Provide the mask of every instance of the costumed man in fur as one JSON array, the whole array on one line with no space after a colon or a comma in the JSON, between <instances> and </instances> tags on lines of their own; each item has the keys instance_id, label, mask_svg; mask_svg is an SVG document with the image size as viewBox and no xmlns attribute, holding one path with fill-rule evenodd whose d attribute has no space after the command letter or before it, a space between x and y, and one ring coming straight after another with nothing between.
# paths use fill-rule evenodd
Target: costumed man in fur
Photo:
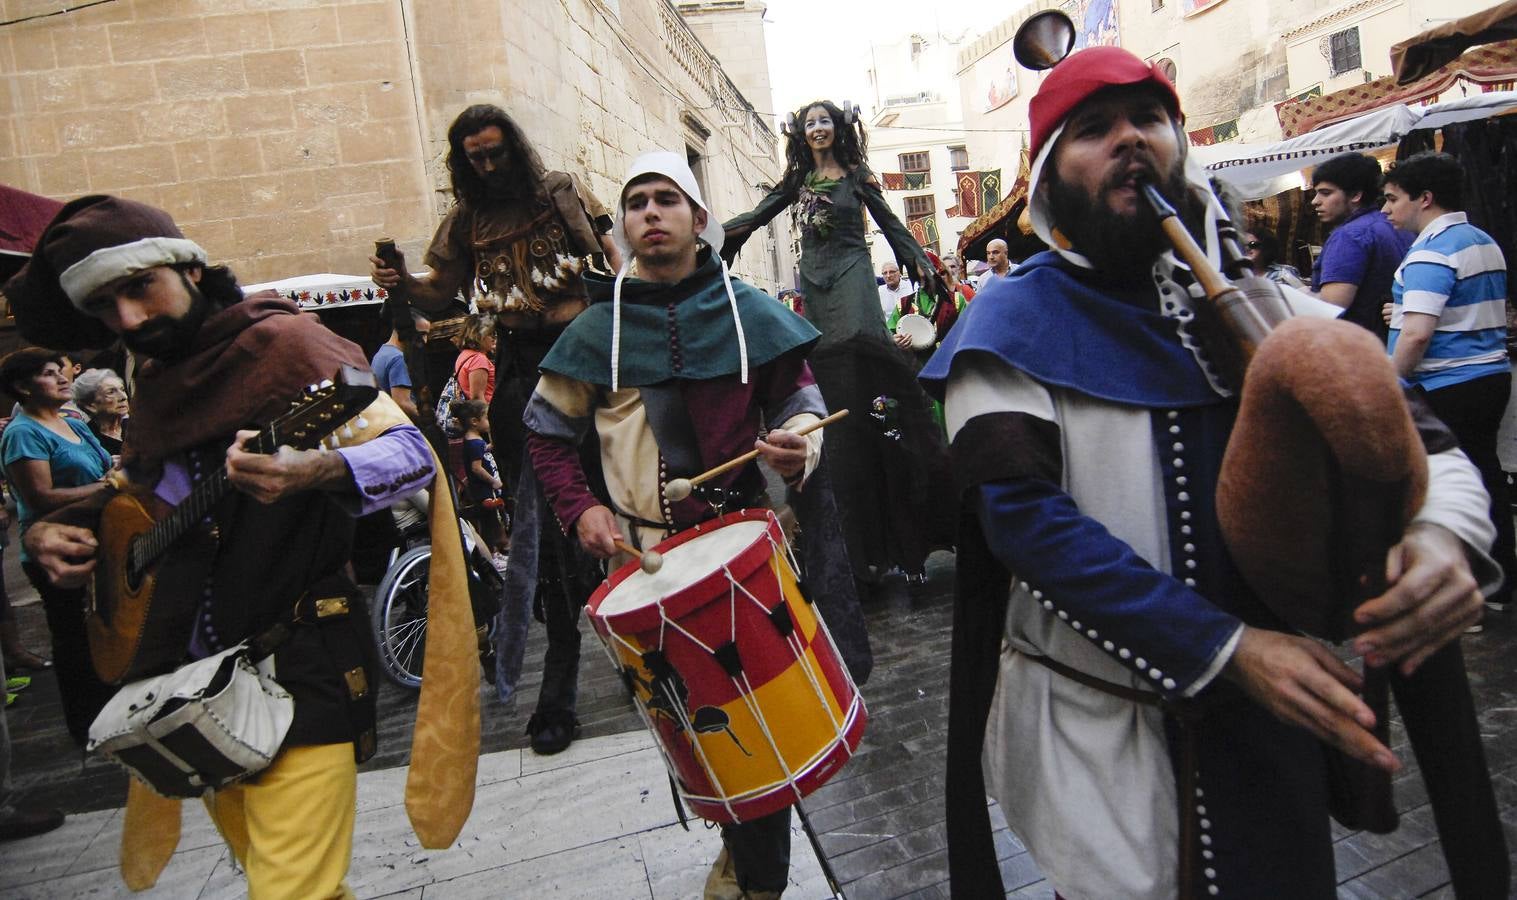
<instances>
[{"instance_id":1,"label":"costumed man in fur","mask_svg":"<svg viewBox=\"0 0 1517 900\"><path fill-rule=\"evenodd\" d=\"M519 126L499 107L482 104L466 108L450 125L447 163L456 203L439 226L424 259L431 272L417 277L374 256L372 278L430 314L449 309L460 292L497 317L496 386L488 411L492 440L513 500L511 546L503 605L495 627L496 688L502 702L511 700L522 669L527 630L533 613L546 625L548 640L538 701L527 726L534 752L552 754L567 748L577 733L577 680L580 655L579 613L602 576L598 564L562 538L552 524L527 461L521 415L538 375L538 365L568 323L586 307L586 294L580 275L586 259L602 252L613 270L620 265L619 252L607 235L611 218L572 174L546 169Z\"/></svg>"},{"instance_id":2,"label":"costumed man in fur","mask_svg":"<svg viewBox=\"0 0 1517 900\"><path fill-rule=\"evenodd\" d=\"M168 574L156 586L155 605L183 598L194 605L192 623L182 636L184 660L201 660L249 641L259 655L272 649L268 672L293 699L293 720L272 763L253 778L206 794L206 808L245 872L251 897L352 897L344 881L350 862L356 798L356 764L374 755L377 661L363 596L343 574L351 550L353 519L430 485L437 467L424 437L384 393L348 425L347 445L336 451L281 449L265 456L247 445L257 431L345 365L367 371L362 351L271 290L245 297L228 268L209 266L206 255L162 210L111 196L86 196L65 205L45 231L29 264L5 287L23 335L46 346L104 346L118 337L141 359L125 456L126 479L150 493L159 516L223 471L233 489L209 509L204 535L186 540L208 562L205 583L185 585L172 597ZM432 601L427 670L418 716L412 784L446 823L431 832L411 813L426 846L451 844L469 811L477 757L479 671L455 521L436 531ZM99 511L120 485L102 482L97 492L29 527L23 538L31 559L56 586L80 588L97 567ZM122 844L122 874L135 890L151 884L179 840L178 802L158 797L132 781ZM58 595L73 601L72 616L83 618L83 589ZM70 658L88 668L88 645L70 648ZM85 645L83 622L69 638Z\"/></svg>"},{"instance_id":3,"label":"costumed man in fur","mask_svg":"<svg viewBox=\"0 0 1517 900\"><path fill-rule=\"evenodd\" d=\"M1400 763L1371 732L1376 717L1356 692L1361 679L1319 643L1290 631L1244 583L1218 531L1215 496L1220 460L1238 407L1193 334L1192 278L1178 263L1139 190L1149 180L1182 209L1182 220L1216 259L1218 201L1187 152L1178 97L1166 76L1123 49L1082 49L1051 69L1031 103L1031 220L1051 248L985 286L920 377L944 406L966 523L959 546L949 744L949 853L954 897L1002 896L986 814L985 785L1058 893L1066 898L1172 898L1178 895L1331 898L1335 890L1323 744L1386 772ZM1370 665L1414 669L1480 616L1480 590L1498 577L1485 551L1493 535L1476 470L1432 423L1426 500L1386 559L1388 590L1355 610L1363 631L1352 644ZM1299 314L1337 312L1299 293L1291 302Z\"/></svg>"},{"instance_id":4,"label":"costumed man in fur","mask_svg":"<svg viewBox=\"0 0 1517 900\"><path fill-rule=\"evenodd\" d=\"M562 527L598 558L612 558L619 539L645 549L714 515L711 502L721 500L729 510L766 504L764 477L754 463L698 487L697 494L680 501L666 501L662 490L672 478L691 477L756 447L766 465L783 478L803 527L799 557L843 657L858 684L869 676L869 649L833 501L821 463L822 430L799 436L793 432L827 413L804 357L819 337L810 324L755 288L732 278L718 255L724 232L705 207L692 172L678 154L656 150L634 160L619 201L613 234L629 260L614 280L587 275L592 305L573 323L542 363L543 374L525 414L533 465ZM778 897L788 883L789 808L761 819L722 827L725 848L708 878L708 900ZM574 448L587 433L596 437L607 497L592 494Z\"/></svg>"}]
</instances>

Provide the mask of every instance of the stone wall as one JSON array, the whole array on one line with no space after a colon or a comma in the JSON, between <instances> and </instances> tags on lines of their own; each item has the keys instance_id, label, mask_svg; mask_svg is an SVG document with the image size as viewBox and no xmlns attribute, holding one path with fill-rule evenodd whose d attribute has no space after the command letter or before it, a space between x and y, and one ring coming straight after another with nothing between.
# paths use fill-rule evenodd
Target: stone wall
<instances>
[{"instance_id":1,"label":"stone wall","mask_svg":"<svg viewBox=\"0 0 1517 900\"><path fill-rule=\"evenodd\" d=\"M665 0L565 0L555 3L483 0L118 0L56 16L57 0L0 0L1 21L44 15L0 29L0 181L62 200L88 192L117 193L166 207L215 260L232 264L244 284L321 271L364 273L374 237L393 236L415 260L449 202L443 159L447 124L469 103L496 102L515 115L549 166L574 171L609 205L627 161L646 148L697 146L712 205L722 217L747 209L778 176L774 135L751 111ZM767 289L790 279L761 233L745 249L741 270Z\"/></svg>"},{"instance_id":2,"label":"stone wall","mask_svg":"<svg viewBox=\"0 0 1517 900\"><path fill-rule=\"evenodd\" d=\"M220 0L118 0L98 6L0 28L0 181L61 199L93 192L116 193L165 207L216 260L231 262L245 283L320 271L358 271L364 248L378 235L406 229L427 195L418 160L420 143L397 3L245 3ZM5 2L6 20L56 9L59 3Z\"/></svg>"}]
</instances>

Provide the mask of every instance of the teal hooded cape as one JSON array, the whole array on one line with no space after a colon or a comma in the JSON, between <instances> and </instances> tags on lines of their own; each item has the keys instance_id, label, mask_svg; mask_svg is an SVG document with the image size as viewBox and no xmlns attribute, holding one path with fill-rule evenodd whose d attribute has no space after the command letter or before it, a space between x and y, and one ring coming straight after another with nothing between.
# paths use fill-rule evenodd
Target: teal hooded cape
<instances>
[{"instance_id":1,"label":"teal hooded cape","mask_svg":"<svg viewBox=\"0 0 1517 900\"><path fill-rule=\"evenodd\" d=\"M693 274L673 285L627 277L622 284L622 312L619 386L636 387L653 385L673 379L704 380L738 373L741 369L736 329L719 258L703 245ZM592 384L610 386L614 278L589 271L583 276L591 305L571 322L539 366L542 370ZM820 333L806 320L758 289L733 277L731 281L746 341L750 371L797 349L808 350L820 339Z\"/></svg>"}]
</instances>

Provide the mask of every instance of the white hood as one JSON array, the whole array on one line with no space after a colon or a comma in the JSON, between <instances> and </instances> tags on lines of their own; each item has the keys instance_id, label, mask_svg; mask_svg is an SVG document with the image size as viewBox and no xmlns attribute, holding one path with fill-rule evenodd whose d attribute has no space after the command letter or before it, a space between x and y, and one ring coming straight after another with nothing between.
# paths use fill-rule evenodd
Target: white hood
<instances>
[{"instance_id":1,"label":"white hood","mask_svg":"<svg viewBox=\"0 0 1517 900\"><path fill-rule=\"evenodd\" d=\"M739 347L741 383L748 384L749 374L746 341L728 268L720 256L725 236L722 225L703 200L699 186L686 160L682 155L667 150L656 150L643 153L634 159L619 189L612 229L612 239L621 254L623 262L614 282L611 363L611 390L619 389L619 371L621 324L621 296L623 283L634 261L624 224L624 197L627 187L636 179L649 174L661 175L676 184L697 207L706 212L707 222L699 236L711 249L720 262L724 286L730 303Z\"/></svg>"}]
</instances>

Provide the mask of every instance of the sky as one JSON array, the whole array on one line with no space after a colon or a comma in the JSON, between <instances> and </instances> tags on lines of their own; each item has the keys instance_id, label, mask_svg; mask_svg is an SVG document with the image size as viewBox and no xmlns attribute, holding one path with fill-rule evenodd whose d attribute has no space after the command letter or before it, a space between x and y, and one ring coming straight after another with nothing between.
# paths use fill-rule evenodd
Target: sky
<instances>
[{"instance_id":1,"label":"sky","mask_svg":"<svg viewBox=\"0 0 1517 900\"><path fill-rule=\"evenodd\" d=\"M865 106L870 43L894 40L915 32L953 34L967 28L977 35L1001 21L1008 7L985 3L981 0L767 0L766 38L775 103L785 111L822 96L839 103L848 99Z\"/></svg>"}]
</instances>

